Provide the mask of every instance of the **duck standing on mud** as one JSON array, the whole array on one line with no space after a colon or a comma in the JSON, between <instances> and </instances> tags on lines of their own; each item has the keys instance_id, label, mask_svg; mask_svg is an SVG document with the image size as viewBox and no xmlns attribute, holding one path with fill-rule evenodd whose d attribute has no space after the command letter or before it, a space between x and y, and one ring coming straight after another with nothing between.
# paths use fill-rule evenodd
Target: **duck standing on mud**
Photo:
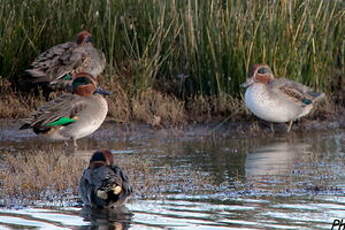
<instances>
[{"instance_id":1,"label":"duck standing on mud","mask_svg":"<svg viewBox=\"0 0 345 230\"><path fill-rule=\"evenodd\" d=\"M83 31L78 34L75 42L68 42L56 45L42 53L34 60L30 66L30 69L25 70L27 79L30 83L45 86L50 90L59 89L64 89L72 83L72 75L79 72L86 72L90 74L96 79L103 71L106 64L106 59L104 53L93 46L92 41L92 36L88 31Z\"/></svg>"},{"instance_id":2,"label":"duck standing on mud","mask_svg":"<svg viewBox=\"0 0 345 230\"><path fill-rule=\"evenodd\" d=\"M124 171L116 165L113 165L113 157L110 151L104 150L106 151L98 151L93 154L90 160L89 167L85 169L82 176L80 180L79 188L79 192L84 205L94 208L109 208L120 207L127 199L132 192L132 189L129 183L128 178Z\"/></svg>"},{"instance_id":3,"label":"duck standing on mud","mask_svg":"<svg viewBox=\"0 0 345 230\"><path fill-rule=\"evenodd\" d=\"M325 96L325 94L316 92L310 88L299 83L283 78L275 79L273 73L268 65L258 64L254 64L250 76L242 86L247 88L245 94L245 103L247 108L258 117L269 122L279 122L277 123L289 122L287 131L288 133L291 129L293 121L308 114L311 110L316 102ZM273 130L272 123L270 128Z\"/></svg>"},{"instance_id":4,"label":"duck standing on mud","mask_svg":"<svg viewBox=\"0 0 345 230\"><path fill-rule=\"evenodd\" d=\"M75 148L77 148L76 140L82 138L91 134L99 128L105 119L108 111L108 106L106 101L101 94L107 95L109 93L97 87L96 81L91 74L85 73L77 73L72 83L72 88L73 94L65 94L49 102L41 107L28 118L24 119L24 124L20 129L32 128L35 133L46 137L52 140L64 140L62 141L72 140Z\"/></svg>"}]
</instances>

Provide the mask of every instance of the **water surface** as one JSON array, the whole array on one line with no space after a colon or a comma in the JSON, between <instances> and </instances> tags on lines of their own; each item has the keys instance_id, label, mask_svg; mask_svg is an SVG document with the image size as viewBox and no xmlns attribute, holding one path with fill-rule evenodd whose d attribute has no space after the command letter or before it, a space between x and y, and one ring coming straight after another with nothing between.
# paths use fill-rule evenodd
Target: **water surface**
<instances>
[{"instance_id":1,"label":"water surface","mask_svg":"<svg viewBox=\"0 0 345 230\"><path fill-rule=\"evenodd\" d=\"M336 130L331 132L278 134L261 137L235 137L231 135L217 135L217 131L210 135L205 134L206 127L193 134L193 129L186 132L175 130L153 130L145 128L136 129L123 127L115 132L110 124L103 127L92 136L80 141L81 149L78 153L87 159L94 149L105 148L111 149L115 157L120 158L136 155L144 156L153 163L151 167L158 169L169 168L169 176L162 177L156 189L157 194L135 195L124 208L112 212L96 211L81 207L77 202L55 203L51 201L43 201L27 206L14 205L0 209L0 229L212 229L331 229L333 220L345 218L344 134L344 130ZM46 143L28 132L16 132L9 124L2 124L0 150L14 152L25 151L37 146L44 149Z\"/></svg>"}]
</instances>

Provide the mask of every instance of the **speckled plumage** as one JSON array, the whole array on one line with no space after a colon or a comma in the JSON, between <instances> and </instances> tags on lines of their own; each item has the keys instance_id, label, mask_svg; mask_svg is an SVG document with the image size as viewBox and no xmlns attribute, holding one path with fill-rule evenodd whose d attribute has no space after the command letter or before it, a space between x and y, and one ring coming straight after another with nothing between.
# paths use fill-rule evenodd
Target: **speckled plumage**
<instances>
[{"instance_id":1,"label":"speckled plumage","mask_svg":"<svg viewBox=\"0 0 345 230\"><path fill-rule=\"evenodd\" d=\"M68 42L56 45L42 53L34 60L29 69L25 70L28 74L29 80L34 83L45 83L49 84L51 88L64 88L72 82L71 78L65 81L64 76L69 73L72 77L75 73L84 72L90 73L95 78L102 73L106 65L106 61L104 53L94 47L91 41L91 34L86 31L83 31L78 34L75 42Z\"/></svg>"},{"instance_id":2,"label":"speckled plumage","mask_svg":"<svg viewBox=\"0 0 345 230\"><path fill-rule=\"evenodd\" d=\"M113 164L113 158L112 154L108 151L99 151L94 153L90 160L89 168L85 169L79 183L79 192L84 205L97 208L109 208L121 206L127 199L132 192L132 189L129 183L128 177L123 170L119 167Z\"/></svg>"},{"instance_id":3,"label":"speckled plumage","mask_svg":"<svg viewBox=\"0 0 345 230\"><path fill-rule=\"evenodd\" d=\"M299 83L283 78L275 79L271 69L266 65L254 65L250 78L242 85L247 88L245 94L245 103L248 109L261 119L271 122L290 122L290 126L288 129L289 132L293 121L308 114L313 107L315 102L324 96L324 94L315 92L310 88Z\"/></svg>"}]
</instances>

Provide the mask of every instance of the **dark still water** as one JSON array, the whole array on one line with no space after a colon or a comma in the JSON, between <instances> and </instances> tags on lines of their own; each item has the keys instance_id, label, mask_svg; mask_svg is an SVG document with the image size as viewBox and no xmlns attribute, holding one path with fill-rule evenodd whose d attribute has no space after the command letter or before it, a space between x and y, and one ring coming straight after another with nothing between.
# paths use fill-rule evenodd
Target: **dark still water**
<instances>
[{"instance_id":1,"label":"dark still water","mask_svg":"<svg viewBox=\"0 0 345 230\"><path fill-rule=\"evenodd\" d=\"M157 170L155 188L137 192L123 209L110 212L89 210L68 202L55 204L50 201L40 201L27 206L4 207L0 209L0 229L210 229L331 229L333 221L337 219L345 219L345 181L344 152L345 132L341 130L330 132L301 134L296 133L247 138L215 135L206 136L192 130L187 132L175 131L135 130L134 134L127 130L128 135L115 133L107 125L93 135L81 141L81 154L90 154L96 148L111 148L115 158L124 158L138 154L151 162L152 171ZM0 146L2 150L7 149L11 151L25 151L38 144L43 147L43 142L37 141L36 137L28 133L20 134L4 127ZM157 172L169 168L163 177Z\"/></svg>"}]
</instances>

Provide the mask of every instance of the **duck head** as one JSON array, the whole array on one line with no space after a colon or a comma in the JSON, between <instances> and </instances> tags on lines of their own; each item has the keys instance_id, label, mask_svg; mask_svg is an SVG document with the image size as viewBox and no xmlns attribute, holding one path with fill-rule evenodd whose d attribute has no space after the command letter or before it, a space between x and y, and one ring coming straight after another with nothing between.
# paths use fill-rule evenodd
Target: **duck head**
<instances>
[{"instance_id":1,"label":"duck head","mask_svg":"<svg viewBox=\"0 0 345 230\"><path fill-rule=\"evenodd\" d=\"M80 45L80 44L84 44L90 42L92 42L92 37L91 33L90 33L87 31L82 31L78 33L77 36L76 43Z\"/></svg>"},{"instance_id":2,"label":"duck head","mask_svg":"<svg viewBox=\"0 0 345 230\"><path fill-rule=\"evenodd\" d=\"M91 190L94 202L97 207L110 207L119 205L125 201L127 196L131 191L128 191L128 194L122 184L127 182L123 180L123 174L119 168L115 170L110 166L113 166L113 157L110 151L106 150L102 151L98 151L93 154L90 160L89 169L93 171L93 177L91 177L91 182L94 186Z\"/></svg>"},{"instance_id":3,"label":"duck head","mask_svg":"<svg viewBox=\"0 0 345 230\"><path fill-rule=\"evenodd\" d=\"M274 79L274 76L269 66L264 64L256 64L252 66L252 68L249 77L245 83L241 84L242 87L248 87L255 83L261 83L266 84L270 82L270 81Z\"/></svg>"},{"instance_id":4,"label":"duck head","mask_svg":"<svg viewBox=\"0 0 345 230\"><path fill-rule=\"evenodd\" d=\"M97 82L95 78L90 74L88 73L82 72L74 75L74 79L72 83L72 92L75 94L82 96L89 96L97 93L99 94L108 95L111 93L98 87L97 86Z\"/></svg>"},{"instance_id":5,"label":"duck head","mask_svg":"<svg viewBox=\"0 0 345 230\"><path fill-rule=\"evenodd\" d=\"M92 156L89 163L89 168L92 169L97 168L103 166L109 166L113 165L113 157L110 151L108 150L103 150L101 151L96 151Z\"/></svg>"}]
</instances>

